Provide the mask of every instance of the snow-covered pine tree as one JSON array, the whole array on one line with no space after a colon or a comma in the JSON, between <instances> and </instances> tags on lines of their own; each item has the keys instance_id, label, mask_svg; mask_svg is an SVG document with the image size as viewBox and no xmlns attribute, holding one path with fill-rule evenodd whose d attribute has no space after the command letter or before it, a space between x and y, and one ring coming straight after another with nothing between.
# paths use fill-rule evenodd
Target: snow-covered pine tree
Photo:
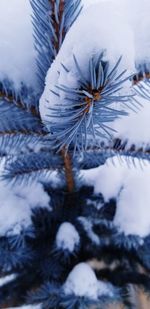
<instances>
[{"instance_id":1,"label":"snow-covered pine tree","mask_svg":"<svg viewBox=\"0 0 150 309\"><path fill-rule=\"evenodd\" d=\"M0 289L0 308L10 308L27 304L46 309L108 308L112 304L121 308L134 308L134 293L138 287L149 295L150 288L149 215L140 218L141 212L140 204L134 205L134 199L126 196L126 189L121 195L123 183L120 175L125 178L129 175L129 187L133 176L133 168L138 170L140 164L145 168L144 164L150 160L149 147L142 147L131 143L116 132L121 120L142 111L142 106L149 101L149 62L135 56L141 43L136 44L136 53L134 53L134 37L131 20L126 20L114 1L101 2L82 12L82 4L80 0L31 0L33 11L34 38L37 55L37 65L38 87L33 90L22 83L21 89L17 91L11 79L2 79L0 86L0 147L3 160L3 181L9 182L14 186L19 186L21 195L22 188L34 183L34 195L40 190L40 194L48 194L50 198L49 206L44 208L39 202L32 213L32 222L18 230L9 231L0 238L0 267L1 277L6 276L5 283ZM55 182L49 176L55 171ZM44 191L39 188L38 182L42 183ZM122 169L123 164L123 173L115 174ZM139 169L135 177L139 177ZM145 190L145 195L149 192Z\"/></svg>"}]
</instances>

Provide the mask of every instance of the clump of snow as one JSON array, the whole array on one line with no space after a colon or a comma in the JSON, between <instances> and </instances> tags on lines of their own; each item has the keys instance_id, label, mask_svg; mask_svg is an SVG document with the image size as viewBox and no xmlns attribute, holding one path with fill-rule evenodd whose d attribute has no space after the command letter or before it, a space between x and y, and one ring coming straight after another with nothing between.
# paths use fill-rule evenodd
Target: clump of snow
<instances>
[{"instance_id":1,"label":"clump of snow","mask_svg":"<svg viewBox=\"0 0 150 309\"><path fill-rule=\"evenodd\" d=\"M98 58L102 51L104 51L104 60L109 61L110 69L115 65L121 55L123 55L119 70L127 69L126 75L130 75L135 70L134 59L135 61L134 48L134 44L133 33L125 19L120 12L118 8L117 9L111 1L103 2L91 6L84 11L73 25L67 35L58 55L47 73L45 89L40 101L40 112L43 120L54 121L50 114L48 107L59 103L63 104L65 96L62 90L56 89L56 86L66 85L68 87L73 87L75 88L79 86L79 76L73 57L74 54L85 77L88 76L89 70L89 61L92 56ZM130 91L130 84L127 80L126 85L129 94ZM59 92L60 97L57 96L49 90L54 90L55 92ZM62 65L62 62L68 70L67 72ZM110 23L106 23L106 15L109 22Z\"/></svg>"},{"instance_id":2,"label":"clump of snow","mask_svg":"<svg viewBox=\"0 0 150 309\"><path fill-rule=\"evenodd\" d=\"M102 282L97 280L95 273L89 265L85 263L81 263L77 265L76 265L70 273L64 285L64 290L65 294L70 295L74 294L75 295L81 297L86 297L93 300L97 300L99 296L106 295L112 296L112 292L109 286L106 284Z\"/></svg>"},{"instance_id":3,"label":"clump of snow","mask_svg":"<svg viewBox=\"0 0 150 309\"><path fill-rule=\"evenodd\" d=\"M0 30L0 79L1 81L8 78L13 81L16 88L20 88L22 82L27 86L31 87L36 85L36 80L35 51L33 39L33 28L31 18L31 8L29 0L11 0L11 3L5 0L0 0L0 19L1 23Z\"/></svg>"},{"instance_id":4,"label":"clump of snow","mask_svg":"<svg viewBox=\"0 0 150 309\"><path fill-rule=\"evenodd\" d=\"M120 163L117 158L113 158L113 163L111 159L108 159L105 164L99 167L87 170L85 170L81 172L81 176L83 177L83 181L87 184L93 185L94 187L94 192L97 194L102 192L105 202L107 202L112 198L113 198L117 197L121 189L125 176L128 172L128 168L126 164L120 164Z\"/></svg>"},{"instance_id":5,"label":"clump of snow","mask_svg":"<svg viewBox=\"0 0 150 309\"><path fill-rule=\"evenodd\" d=\"M3 286L3 285L8 283L14 280L17 276L16 274L12 274L7 276L6 276L2 278L0 278L0 287Z\"/></svg>"},{"instance_id":6,"label":"clump of snow","mask_svg":"<svg viewBox=\"0 0 150 309\"><path fill-rule=\"evenodd\" d=\"M34 183L31 185L26 186L16 185L12 188L13 187L7 186L4 182L0 181L0 202L1 200L0 207L0 237L6 234L19 234L23 227L27 227L31 222L31 212L33 208L38 207L49 207L50 199L48 195L44 190L42 185L39 183Z\"/></svg>"},{"instance_id":7,"label":"clump of snow","mask_svg":"<svg viewBox=\"0 0 150 309\"><path fill-rule=\"evenodd\" d=\"M65 222L60 225L60 226L56 236L56 242L57 248L65 250L68 250L69 252L73 252L78 245L79 247L80 239L79 235L76 229L72 224L68 222Z\"/></svg>"},{"instance_id":8,"label":"clump of snow","mask_svg":"<svg viewBox=\"0 0 150 309\"><path fill-rule=\"evenodd\" d=\"M77 296L85 296L91 299L97 299L98 295L98 282L94 272L90 266L85 263L81 263L76 266L73 269L69 275L65 284L64 287L65 294L73 294Z\"/></svg>"},{"instance_id":9,"label":"clump of snow","mask_svg":"<svg viewBox=\"0 0 150 309\"><path fill-rule=\"evenodd\" d=\"M143 160L142 163L142 168L138 159L134 159L134 165L132 159L128 159L124 158L120 161L119 157L115 157L112 162L112 159L108 159L104 165L97 168L81 172L82 177L86 184L90 184L94 186L95 193L102 193L104 198L105 202L109 201L112 198L116 198L117 202L117 208L114 220L114 224L118 227L119 231L124 233L126 235L137 235L141 237L144 237L150 234L150 192L149 188L150 176L150 165L147 161Z\"/></svg>"},{"instance_id":10,"label":"clump of snow","mask_svg":"<svg viewBox=\"0 0 150 309\"><path fill-rule=\"evenodd\" d=\"M127 140L128 146L129 147L134 144L138 147L142 147L144 148L150 145L150 127L149 123L150 117L150 103L148 100L141 97L138 97L138 101L140 102L141 106L139 109L139 111L135 112L130 110L128 117L125 117L118 119L112 123L112 127L117 131L114 135L115 137L120 139L124 141L125 140Z\"/></svg>"},{"instance_id":11,"label":"clump of snow","mask_svg":"<svg viewBox=\"0 0 150 309\"><path fill-rule=\"evenodd\" d=\"M138 171L138 169L133 173L126 174L121 192L117 199L117 209L114 220L114 225L118 226L119 230L127 235L137 235L141 237L144 237L150 234L150 192L149 188L150 176L150 164L141 170L143 171Z\"/></svg>"}]
</instances>

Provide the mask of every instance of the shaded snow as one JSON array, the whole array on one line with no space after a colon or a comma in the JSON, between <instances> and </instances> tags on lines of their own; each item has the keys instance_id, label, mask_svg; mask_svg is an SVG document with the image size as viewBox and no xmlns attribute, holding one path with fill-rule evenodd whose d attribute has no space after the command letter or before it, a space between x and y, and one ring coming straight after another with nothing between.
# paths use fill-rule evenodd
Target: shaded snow
<instances>
[{"instance_id":1,"label":"shaded snow","mask_svg":"<svg viewBox=\"0 0 150 309\"><path fill-rule=\"evenodd\" d=\"M49 207L50 199L48 195L44 190L42 185L39 183L33 183L32 185L28 186L15 185L13 188L7 185L1 181L0 184L0 236L7 234L19 234L23 227L27 227L31 222L31 212L33 208L38 207Z\"/></svg>"},{"instance_id":2,"label":"shaded snow","mask_svg":"<svg viewBox=\"0 0 150 309\"><path fill-rule=\"evenodd\" d=\"M33 38L33 32L31 18L31 7L28 0L11 0L11 4L4 0L0 0L0 22L1 20L0 29L0 79L1 81L8 78L14 82L16 88L19 88L22 82L29 86L36 86L35 63L35 52Z\"/></svg>"},{"instance_id":3,"label":"shaded snow","mask_svg":"<svg viewBox=\"0 0 150 309\"><path fill-rule=\"evenodd\" d=\"M150 176L150 164L146 161L143 160L142 166L138 159L134 159L134 165L132 160L128 161L123 157L121 161L117 157L112 159L108 159L104 165L97 168L86 171L82 171L82 175L85 182L93 185L94 187L95 193L102 193L105 201L109 201L111 198L115 198L117 201L117 208L114 220L114 223L118 228L120 232L123 232L127 235L137 235L143 237L147 236L150 232L150 192L149 188Z\"/></svg>"},{"instance_id":4,"label":"shaded snow","mask_svg":"<svg viewBox=\"0 0 150 309\"><path fill-rule=\"evenodd\" d=\"M150 145L150 101L147 100L142 98L138 98L138 99L142 106L141 106L139 111L135 112L134 111L130 111L128 117L124 117L121 119L116 120L112 125L112 126L117 132L115 135L116 138L120 138L122 140L127 140L128 142L128 147L129 147L134 144L138 147L146 147Z\"/></svg>"}]
</instances>

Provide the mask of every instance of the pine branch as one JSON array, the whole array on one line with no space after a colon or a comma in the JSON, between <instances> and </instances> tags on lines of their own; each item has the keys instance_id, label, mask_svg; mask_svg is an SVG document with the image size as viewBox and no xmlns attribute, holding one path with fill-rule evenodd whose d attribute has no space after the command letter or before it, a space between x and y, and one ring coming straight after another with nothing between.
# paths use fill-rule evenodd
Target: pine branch
<instances>
[{"instance_id":1,"label":"pine branch","mask_svg":"<svg viewBox=\"0 0 150 309\"><path fill-rule=\"evenodd\" d=\"M86 296L77 296L74 294L70 292L70 294L65 294L62 287L56 284L49 282L47 282L39 289L35 292L29 294L29 304L37 304L42 303L42 308L45 309L50 308L48 309L61 308L67 309L84 308L95 308L104 309L108 308L110 304L114 303L115 305L119 303L120 303L120 297L118 291L112 291L115 293L106 294L99 296L98 299L91 298L85 295Z\"/></svg>"},{"instance_id":2,"label":"pine branch","mask_svg":"<svg viewBox=\"0 0 150 309\"><path fill-rule=\"evenodd\" d=\"M40 142L42 138L47 134L40 119L40 116L34 105L28 107L26 103L23 102L22 98L18 95L12 90L6 88L6 86L1 84L0 87L0 144L1 154L6 154L9 152L15 152L15 150L20 149L23 145L27 145L32 142L34 144Z\"/></svg>"},{"instance_id":3,"label":"pine branch","mask_svg":"<svg viewBox=\"0 0 150 309\"><path fill-rule=\"evenodd\" d=\"M8 91L4 86L3 88L1 84L0 91L0 101L2 100L3 102L3 100L7 102L8 103L12 104L13 103L19 108L26 111L29 111L31 112L31 114L39 119L40 119L40 116L38 111L36 110L35 105L36 104L31 104L31 107L27 110L27 108L26 104L24 104L20 97L13 92L13 91L9 89Z\"/></svg>"},{"instance_id":4,"label":"pine branch","mask_svg":"<svg viewBox=\"0 0 150 309\"><path fill-rule=\"evenodd\" d=\"M41 152L25 154L15 157L8 157L6 161L3 177L3 179L5 179L13 182L28 182L33 181L36 179L40 180L40 176L43 177L47 177L52 173L50 172L60 170L63 168L63 164L62 160L60 156L53 153L47 152L42 152L41 150Z\"/></svg>"},{"instance_id":5,"label":"pine branch","mask_svg":"<svg viewBox=\"0 0 150 309\"><path fill-rule=\"evenodd\" d=\"M114 121L117 117L129 115L126 110L135 108L139 104L134 99L135 94L118 96L116 93L121 89L129 78L125 76L126 71L121 72L118 73L121 60L121 56L118 60L113 69L109 69L109 63L103 61L103 52L97 59L89 58L89 64L90 70L89 75L85 77L75 56L74 57L74 62L79 78L79 83L78 87L74 88L67 87L66 85L56 85L56 91L51 91L58 97L60 96L59 91L65 92L65 100L53 107L49 106L48 111L48 119L47 121L51 131L50 140L51 146L59 150L65 146L68 149L74 147L74 152L86 150L92 140L93 146L98 143L98 139L108 139L112 138L114 131L108 123ZM118 109L114 107L114 103L118 105ZM69 72L67 68L63 66L63 68ZM120 110L120 102L122 108Z\"/></svg>"},{"instance_id":6,"label":"pine branch","mask_svg":"<svg viewBox=\"0 0 150 309\"><path fill-rule=\"evenodd\" d=\"M55 49L55 53L57 54L68 31L71 26L79 14L82 8L81 5L81 1L79 0L71 1L73 0L49 0L51 7L51 20L55 34L53 38L53 44Z\"/></svg>"},{"instance_id":7,"label":"pine branch","mask_svg":"<svg viewBox=\"0 0 150 309\"><path fill-rule=\"evenodd\" d=\"M51 5L51 11L52 9L51 17L54 30L55 35L53 39L53 43L55 50L56 54L57 54L59 50L63 40L64 40L65 34L65 29L61 29L63 20L64 6L64 0L57 1L53 0L49 0L49 1Z\"/></svg>"},{"instance_id":8,"label":"pine branch","mask_svg":"<svg viewBox=\"0 0 150 309\"><path fill-rule=\"evenodd\" d=\"M44 82L47 70L48 70L51 64L55 58L61 46L66 34L73 23L79 14L82 8L81 5L81 0L30 0L31 5L33 9L33 23L34 29L35 47L38 53L37 63L38 69L37 76L38 74L39 82L41 88L40 92L42 92L44 87Z\"/></svg>"},{"instance_id":9,"label":"pine branch","mask_svg":"<svg viewBox=\"0 0 150 309\"><path fill-rule=\"evenodd\" d=\"M135 145L128 146L128 145L127 141L123 141L119 139L117 139L105 144L103 141L100 146L88 148L84 153L79 156L75 156L74 161L74 163L77 168L81 168L86 169L97 167L104 164L108 158L112 158L112 164L113 162L113 157L117 156L120 163L125 163L130 167L131 165L135 166L139 164L139 166L141 166L145 164L145 160L150 161L150 147L139 147ZM135 159L139 159L137 160L135 162Z\"/></svg>"}]
</instances>

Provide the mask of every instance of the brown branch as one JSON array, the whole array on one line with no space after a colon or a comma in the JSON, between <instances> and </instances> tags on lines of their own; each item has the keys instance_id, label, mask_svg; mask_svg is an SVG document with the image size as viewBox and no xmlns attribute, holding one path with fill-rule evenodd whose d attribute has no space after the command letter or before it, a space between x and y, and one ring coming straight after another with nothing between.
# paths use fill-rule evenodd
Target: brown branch
<instances>
[{"instance_id":1,"label":"brown branch","mask_svg":"<svg viewBox=\"0 0 150 309\"><path fill-rule=\"evenodd\" d=\"M67 152L66 151L65 147L61 150L61 154L63 158L64 162L65 174L66 178L67 188L68 192L71 193L74 191L75 187L73 171L72 164L71 155Z\"/></svg>"},{"instance_id":2,"label":"brown branch","mask_svg":"<svg viewBox=\"0 0 150 309\"><path fill-rule=\"evenodd\" d=\"M122 141L121 139L117 138L112 141L109 142L111 143L106 144L103 142L99 145L101 146L96 146L91 148L87 148L86 153L92 153L90 152L97 153L103 153L106 151L107 154L107 151L111 153L111 152L115 155L124 155L124 154L133 156L138 154L139 155L141 154L150 155L150 145L147 145L147 147L140 147L133 144L129 146L127 140Z\"/></svg>"},{"instance_id":3,"label":"brown branch","mask_svg":"<svg viewBox=\"0 0 150 309\"><path fill-rule=\"evenodd\" d=\"M5 136L5 137L8 136L15 136L21 134L19 135L30 136L30 135L34 136L39 137L37 136L41 137L44 136L42 137L46 136L46 132L43 131L45 130L41 131L43 130L39 131L30 131L21 129L19 130L20 129L16 130L16 131L14 130L0 131L0 137Z\"/></svg>"}]
</instances>

